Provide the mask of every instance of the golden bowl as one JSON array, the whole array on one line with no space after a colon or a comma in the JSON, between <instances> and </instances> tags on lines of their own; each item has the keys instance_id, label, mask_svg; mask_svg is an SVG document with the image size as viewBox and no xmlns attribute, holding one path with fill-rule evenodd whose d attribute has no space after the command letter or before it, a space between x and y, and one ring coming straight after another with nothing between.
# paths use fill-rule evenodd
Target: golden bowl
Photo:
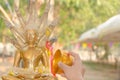
<instances>
[{"instance_id":1,"label":"golden bowl","mask_svg":"<svg viewBox=\"0 0 120 80\"><path fill-rule=\"evenodd\" d=\"M71 66L73 63L73 57L65 52L61 53L62 52L58 49L55 53L53 57L52 64L52 73L53 75L58 74L64 73L64 71L58 66L58 62L61 62L69 66Z\"/></svg>"}]
</instances>

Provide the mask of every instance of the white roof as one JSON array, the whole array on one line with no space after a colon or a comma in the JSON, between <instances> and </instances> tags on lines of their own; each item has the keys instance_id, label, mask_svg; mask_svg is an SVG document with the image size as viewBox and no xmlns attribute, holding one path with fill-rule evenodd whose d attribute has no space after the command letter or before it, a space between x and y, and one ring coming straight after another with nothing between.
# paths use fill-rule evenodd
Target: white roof
<instances>
[{"instance_id":1,"label":"white roof","mask_svg":"<svg viewBox=\"0 0 120 80\"><path fill-rule=\"evenodd\" d=\"M98 35L97 29L96 28L92 28L94 29L89 29L91 30L87 31L80 36L79 40L80 42L85 41L92 39L96 39Z\"/></svg>"},{"instance_id":2,"label":"white roof","mask_svg":"<svg viewBox=\"0 0 120 80\"><path fill-rule=\"evenodd\" d=\"M102 24L97 27L98 28L94 28L90 30L89 30L81 35L79 39L80 42L97 42L95 41L100 42L109 42L116 41L120 41L120 35L119 37L120 33L120 15L115 15L117 16L114 16Z\"/></svg>"}]
</instances>

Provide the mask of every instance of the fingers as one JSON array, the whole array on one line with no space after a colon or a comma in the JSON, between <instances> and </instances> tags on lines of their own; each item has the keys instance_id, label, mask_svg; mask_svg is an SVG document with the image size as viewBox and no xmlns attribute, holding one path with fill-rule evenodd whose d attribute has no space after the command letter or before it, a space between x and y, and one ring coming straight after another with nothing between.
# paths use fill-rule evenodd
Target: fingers
<instances>
[{"instance_id":1,"label":"fingers","mask_svg":"<svg viewBox=\"0 0 120 80\"><path fill-rule=\"evenodd\" d=\"M81 60L79 54L71 52L68 53L73 56L75 59L76 60Z\"/></svg>"},{"instance_id":2,"label":"fingers","mask_svg":"<svg viewBox=\"0 0 120 80\"><path fill-rule=\"evenodd\" d=\"M64 73L63 73L59 75L63 76L61 77L66 77Z\"/></svg>"},{"instance_id":3,"label":"fingers","mask_svg":"<svg viewBox=\"0 0 120 80\"><path fill-rule=\"evenodd\" d=\"M61 62L59 62L58 65L64 72L69 66L68 66Z\"/></svg>"},{"instance_id":4,"label":"fingers","mask_svg":"<svg viewBox=\"0 0 120 80\"><path fill-rule=\"evenodd\" d=\"M71 52L68 53L74 57L74 64L76 64L77 62L77 64L81 63L82 64L79 54Z\"/></svg>"},{"instance_id":5,"label":"fingers","mask_svg":"<svg viewBox=\"0 0 120 80\"><path fill-rule=\"evenodd\" d=\"M69 54L76 58L80 57L79 56L77 53L69 52Z\"/></svg>"}]
</instances>

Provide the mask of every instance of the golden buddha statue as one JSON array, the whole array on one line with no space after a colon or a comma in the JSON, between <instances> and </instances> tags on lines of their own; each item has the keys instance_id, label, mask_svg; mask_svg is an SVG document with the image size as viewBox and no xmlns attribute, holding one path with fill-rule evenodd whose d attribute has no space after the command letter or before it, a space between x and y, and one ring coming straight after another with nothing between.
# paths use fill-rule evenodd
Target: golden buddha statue
<instances>
[{"instance_id":1,"label":"golden buddha statue","mask_svg":"<svg viewBox=\"0 0 120 80\"><path fill-rule=\"evenodd\" d=\"M42 65L46 67L49 66L48 60L49 58L46 53L45 51L40 48L37 48L35 45L36 40L37 42L37 35L35 31L36 30L31 29L26 31L27 35L26 36L26 40L28 45L26 49L21 51L18 51L15 56L14 65L15 67L19 67L20 66L19 63L20 65L20 60L24 61L23 62L22 68L23 67L24 68L33 69L31 70L36 70L36 68L40 65Z\"/></svg>"},{"instance_id":2,"label":"golden buddha statue","mask_svg":"<svg viewBox=\"0 0 120 80\"><path fill-rule=\"evenodd\" d=\"M26 79L33 80L53 80L55 79L51 76L49 75L45 75L50 73L49 71L49 67L48 69L49 65L49 58L46 52L44 52L46 51L41 49L43 48L37 48L35 45L36 40L37 42L37 35L35 31L36 30L30 29L26 31L26 40L28 45L26 49L19 51L18 50L15 56L14 65L14 67L20 67L20 63L22 60L22 63L21 68L16 68L16 69L14 68L12 76L10 75L5 76L1 77L4 79L2 80L19 80L17 79L23 80L21 79L28 80Z\"/></svg>"},{"instance_id":3,"label":"golden buddha statue","mask_svg":"<svg viewBox=\"0 0 120 80\"><path fill-rule=\"evenodd\" d=\"M8 13L3 9L1 5L0 6L0 10L3 14L4 16L3 18L7 26L13 34L14 36L14 38L9 38L10 40L17 49L17 51L14 58L14 62L13 67L9 73L10 74L2 76L2 79L5 80L54 80L54 77L50 75L49 56L48 52L49 53L53 53L48 49L46 47L46 42L51 40L51 33L52 33L54 28L56 24L56 21L53 16L54 16L53 11L54 13L54 0L48 0L46 1L47 5L46 4L45 10L41 16L38 14L37 14L39 10L38 9L38 4L36 0L28 0L28 6L26 10L26 12L23 17L20 11L20 6L19 4L21 0L14 0L14 8L12 9L7 0L5 0L5 1L10 12L10 14L6 14Z\"/></svg>"}]
</instances>

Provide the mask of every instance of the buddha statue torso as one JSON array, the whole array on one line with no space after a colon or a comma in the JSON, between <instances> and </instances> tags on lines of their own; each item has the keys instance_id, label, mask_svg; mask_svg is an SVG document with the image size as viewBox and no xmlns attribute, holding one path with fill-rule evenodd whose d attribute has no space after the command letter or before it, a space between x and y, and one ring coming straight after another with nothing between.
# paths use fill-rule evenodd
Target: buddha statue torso
<instances>
[{"instance_id":1,"label":"buddha statue torso","mask_svg":"<svg viewBox=\"0 0 120 80\"><path fill-rule=\"evenodd\" d=\"M35 69L35 67L37 67L40 63L42 56L41 52L35 48L33 47L29 47L26 51L22 51L21 53L21 57L23 61L23 66L24 68Z\"/></svg>"}]
</instances>

